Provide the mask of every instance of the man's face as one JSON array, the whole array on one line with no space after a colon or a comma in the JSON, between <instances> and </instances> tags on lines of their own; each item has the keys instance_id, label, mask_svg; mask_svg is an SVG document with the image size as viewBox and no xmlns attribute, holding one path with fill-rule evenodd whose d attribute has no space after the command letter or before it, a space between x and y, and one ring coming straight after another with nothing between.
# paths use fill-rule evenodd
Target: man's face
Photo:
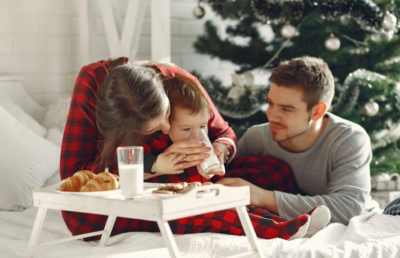
<instances>
[{"instance_id":1,"label":"man's face","mask_svg":"<svg viewBox=\"0 0 400 258\"><path fill-rule=\"evenodd\" d=\"M268 97L268 101L269 105L266 114L270 124L271 132L271 136L274 141L281 143L296 139L307 132L310 127L311 111L307 111L307 103L302 100L303 94L303 90L296 88L289 88L281 86L278 86L272 82Z\"/></svg>"},{"instance_id":2,"label":"man's face","mask_svg":"<svg viewBox=\"0 0 400 258\"><path fill-rule=\"evenodd\" d=\"M197 138L201 137L201 130L204 129L207 131L208 113L206 109L200 111L196 114L191 114L190 111L179 106L174 106L173 114L170 118L170 126L169 135L171 139L174 143L184 141L190 139L196 140Z\"/></svg>"}]
</instances>

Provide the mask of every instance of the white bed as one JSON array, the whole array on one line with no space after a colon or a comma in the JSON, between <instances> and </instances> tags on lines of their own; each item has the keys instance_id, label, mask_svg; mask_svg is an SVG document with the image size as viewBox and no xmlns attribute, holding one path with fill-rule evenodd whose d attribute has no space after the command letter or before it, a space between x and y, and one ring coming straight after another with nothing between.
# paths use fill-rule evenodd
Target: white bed
<instances>
[{"instance_id":1,"label":"white bed","mask_svg":"<svg viewBox=\"0 0 400 258\"><path fill-rule=\"evenodd\" d=\"M286 241L281 239L267 240L259 239L265 257L375 257L379 258L400 257L400 217L389 216L376 213L371 213L353 218L348 227L338 224L332 224L309 239L299 239L291 241ZM34 257L80 257L84 258L97 257L169 257L168 251L159 233L128 233L109 238L109 246L105 247L98 246L98 242L85 242L78 240L63 243L37 247ZM223 257L251 250L246 237L233 236L221 234L203 233L204 234L175 235L178 247L183 257ZM20 212L0 211L0 257L15 258L25 257L30 236L38 208L30 207ZM29 114L40 121L44 116L45 110L32 101L20 83L0 84L0 91L7 94ZM62 219L60 210L48 210L39 242L71 236ZM52 177L43 186L48 186L59 182L59 172L55 171Z\"/></svg>"}]
</instances>

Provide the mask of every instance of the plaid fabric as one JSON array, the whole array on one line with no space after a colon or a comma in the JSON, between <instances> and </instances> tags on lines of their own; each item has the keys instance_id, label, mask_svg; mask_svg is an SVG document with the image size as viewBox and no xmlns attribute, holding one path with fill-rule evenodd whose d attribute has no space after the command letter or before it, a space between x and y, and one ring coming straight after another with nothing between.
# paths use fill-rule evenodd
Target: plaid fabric
<instances>
[{"instance_id":1,"label":"plaid fabric","mask_svg":"<svg viewBox=\"0 0 400 258\"><path fill-rule=\"evenodd\" d=\"M298 188L294 180L292 172L289 166L284 162L275 158L266 156L262 157L257 157L245 156L232 160L226 167L227 172L223 177L234 178L241 178L255 185L257 185L265 189L273 191L278 191L296 194L299 192ZM221 179L221 176L214 176L211 181L215 182Z\"/></svg>"},{"instance_id":2,"label":"plaid fabric","mask_svg":"<svg viewBox=\"0 0 400 258\"><path fill-rule=\"evenodd\" d=\"M237 213L235 209L230 209L174 220L169 222L171 229L174 234L181 234L206 232L223 233L237 235L245 235ZM249 169L244 169L239 173L240 169L235 170L233 174L240 175L246 180L251 180L257 185L265 189L284 189L293 192L293 190L288 186L295 186L290 170L286 170L287 165L281 161L268 157L260 157L256 158L250 158L253 162L253 166L263 165L258 169L251 168L252 173L245 173ZM310 215L306 214L292 220L288 221L266 210L255 207L249 209L249 216L258 237L268 239L277 238L288 239L298 231L309 220ZM74 235L103 230L108 216L70 212L63 212L63 216L71 233ZM115 225L112 231L112 235L135 231L158 232L158 227L156 223L152 222L133 219L117 218ZM284 174L289 176L288 180L276 175L282 172L274 169L280 169L283 168ZM233 164L245 164L245 159L241 158ZM161 181L166 182L171 177L164 177ZM98 236L84 240L92 240L101 238ZM288 184L283 186L277 186L273 184ZM270 178L272 180L264 180L264 177ZM191 170L186 171L189 174ZM230 172L226 174L233 175ZM245 177L250 174L249 178ZM187 179L188 183L191 180Z\"/></svg>"},{"instance_id":3,"label":"plaid fabric","mask_svg":"<svg viewBox=\"0 0 400 258\"><path fill-rule=\"evenodd\" d=\"M390 203L389 203L385 209L384 208L383 214L394 215L400 215L400 197L398 197L398 198L394 200Z\"/></svg>"},{"instance_id":4,"label":"plaid fabric","mask_svg":"<svg viewBox=\"0 0 400 258\"><path fill-rule=\"evenodd\" d=\"M170 228L174 234L207 233L207 232L237 235L245 235L244 231L241 225L239 217L235 209L220 211L169 221ZM300 227L308 222L310 215L306 214L289 221L278 222L273 219L264 217L250 212L249 216L256 233L259 238L271 239L276 238L288 239L298 231ZM65 221L74 221L74 224L66 224L73 235L77 235L97 231L103 230L108 216L73 212L63 212L63 217ZM123 218L118 217L112 231L111 236L123 233L132 232L159 232L157 223L148 221ZM100 236L85 238L84 241L99 240ZM270 213L266 214L271 217Z\"/></svg>"}]
</instances>

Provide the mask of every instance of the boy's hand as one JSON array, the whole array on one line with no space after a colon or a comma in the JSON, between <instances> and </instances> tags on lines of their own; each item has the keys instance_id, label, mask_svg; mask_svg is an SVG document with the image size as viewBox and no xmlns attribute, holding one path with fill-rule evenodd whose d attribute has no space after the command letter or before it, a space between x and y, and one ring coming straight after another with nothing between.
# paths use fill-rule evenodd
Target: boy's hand
<instances>
[{"instance_id":1,"label":"boy's hand","mask_svg":"<svg viewBox=\"0 0 400 258\"><path fill-rule=\"evenodd\" d=\"M206 175L200 165L198 165L196 166L199 174L203 177L209 180L210 180L213 175L218 175L223 176L225 173L226 172L222 169L220 169L210 170Z\"/></svg>"},{"instance_id":2,"label":"boy's hand","mask_svg":"<svg viewBox=\"0 0 400 258\"><path fill-rule=\"evenodd\" d=\"M221 165L223 165L225 162L225 158L227 154L227 149L226 145L221 143L215 142L212 145L214 149L215 153L217 156L219 160Z\"/></svg>"},{"instance_id":3,"label":"boy's hand","mask_svg":"<svg viewBox=\"0 0 400 258\"><path fill-rule=\"evenodd\" d=\"M163 174L178 174L183 173L185 168L191 167L197 165L199 161L186 161L185 156L186 158L186 154L182 153L176 153L164 152L159 155L154 163L152 168L152 172L155 172Z\"/></svg>"}]
</instances>

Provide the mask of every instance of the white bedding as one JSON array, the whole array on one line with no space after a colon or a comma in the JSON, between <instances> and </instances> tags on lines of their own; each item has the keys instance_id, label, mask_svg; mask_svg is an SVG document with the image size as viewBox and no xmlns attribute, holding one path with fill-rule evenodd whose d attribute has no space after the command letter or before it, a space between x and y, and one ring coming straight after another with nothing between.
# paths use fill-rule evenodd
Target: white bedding
<instances>
[{"instance_id":1,"label":"white bedding","mask_svg":"<svg viewBox=\"0 0 400 258\"><path fill-rule=\"evenodd\" d=\"M324 257L366 257L383 258L400 257L400 217L391 216L374 213L370 213L353 218L348 227L338 224L332 224L309 239L299 239L291 241L286 241L281 239L267 240L259 240L265 257L311 257L315 258ZM97 241L85 242L79 240L37 247L33 257L47 258L62 257L86 258L95 257L111 257L115 258L126 257L170 257L160 234L156 233L141 233L129 233L111 237L107 247L99 247ZM183 257L222 257L248 251L250 248L246 237L209 233L174 236ZM38 208L32 207L21 212L0 212L0 257L15 258L25 257L30 236ZM71 236L62 219L61 212L57 210L48 210L39 242ZM57 172L45 185L51 185L59 182L59 176Z\"/></svg>"}]
</instances>

